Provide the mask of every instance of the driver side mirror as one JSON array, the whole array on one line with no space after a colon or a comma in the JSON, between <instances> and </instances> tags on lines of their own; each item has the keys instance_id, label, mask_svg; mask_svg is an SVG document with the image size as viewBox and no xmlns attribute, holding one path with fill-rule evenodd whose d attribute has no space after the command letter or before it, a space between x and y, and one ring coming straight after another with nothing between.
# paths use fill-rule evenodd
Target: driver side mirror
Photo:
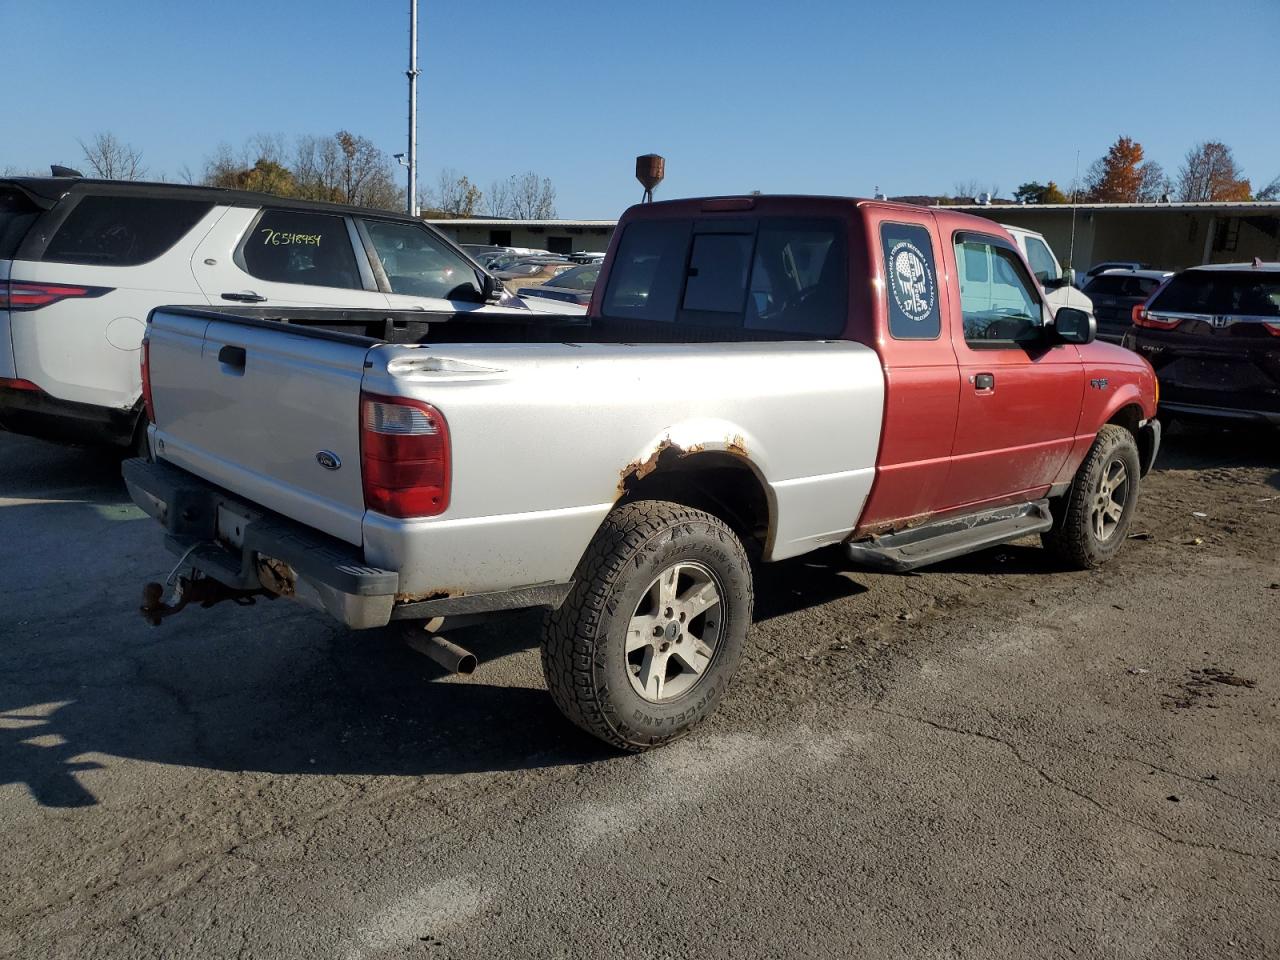
<instances>
[{"instance_id":1,"label":"driver side mirror","mask_svg":"<svg viewBox=\"0 0 1280 960\"><path fill-rule=\"evenodd\" d=\"M1057 309L1054 318L1054 329L1058 339L1063 342L1079 345L1091 343L1096 339L1096 320L1094 316L1080 309L1064 306Z\"/></svg>"},{"instance_id":2,"label":"driver side mirror","mask_svg":"<svg viewBox=\"0 0 1280 960\"><path fill-rule=\"evenodd\" d=\"M490 273L484 272L482 282L482 295L486 303L498 303L506 294L506 289L502 281Z\"/></svg>"},{"instance_id":3,"label":"driver side mirror","mask_svg":"<svg viewBox=\"0 0 1280 960\"><path fill-rule=\"evenodd\" d=\"M1076 276L1074 269L1067 269L1062 271L1061 275L1056 278L1052 278L1038 274L1037 275L1041 280L1042 286L1047 290L1054 290L1069 286L1075 286Z\"/></svg>"}]
</instances>

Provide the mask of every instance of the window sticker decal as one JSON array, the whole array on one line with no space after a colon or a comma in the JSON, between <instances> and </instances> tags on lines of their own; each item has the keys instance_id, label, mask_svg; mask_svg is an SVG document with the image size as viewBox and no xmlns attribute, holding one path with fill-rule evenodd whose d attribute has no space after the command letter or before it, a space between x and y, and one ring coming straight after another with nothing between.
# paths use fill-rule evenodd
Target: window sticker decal
<instances>
[{"instance_id":1,"label":"window sticker decal","mask_svg":"<svg viewBox=\"0 0 1280 960\"><path fill-rule=\"evenodd\" d=\"M905 317L918 323L925 320L932 311L936 298L936 290L931 269L921 251L911 242L904 240L893 245L889 255L890 270L889 285L898 306Z\"/></svg>"},{"instance_id":2,"label":"window sticker decal","mask_svg":"<svg viewBox=\"0 0 1280 960\"><path fill-rule=\"evenodd\" d=\"M940 337L941 323L932 238L928 228L919 224L905 224L886 221L881 224L881 236L890 336L900 340L931 340Z\"/></svg>"}]
</instances>

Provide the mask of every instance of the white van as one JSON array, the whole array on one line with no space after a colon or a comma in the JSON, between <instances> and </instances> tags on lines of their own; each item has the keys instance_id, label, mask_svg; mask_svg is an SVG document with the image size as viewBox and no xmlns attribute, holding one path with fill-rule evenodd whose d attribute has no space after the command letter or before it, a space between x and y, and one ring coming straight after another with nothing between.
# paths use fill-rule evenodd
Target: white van
<instances>
[{"instance_id":1,"label":"white van","mask_svg":"<svg viewBox=\"0 0 1280 960\"><path fill-rule=\"evenodd\" d=\"M418 219L394 213L204 187L50 177L0 179L0 427L48 439L125 446L145 443L139 356L148 313L158 305L348 306L353 309L454 311L528 309L446 238Z\"/></svg>"},{"instance_id":2,"label":"white van","mask_svg":"<svg viewBox=\"0 0 1280 960\"><path fill-rule=\"evenodd\" d=\"M1001 224L1011 235L1045 291L1045 298L1052 309L1067 306L1083 310L1091 315L1094 313L1092 300L1075 287L1075 270L1064 271L1048 242L1042 234L1009 224Z\"/></svg>"}]
</instances>

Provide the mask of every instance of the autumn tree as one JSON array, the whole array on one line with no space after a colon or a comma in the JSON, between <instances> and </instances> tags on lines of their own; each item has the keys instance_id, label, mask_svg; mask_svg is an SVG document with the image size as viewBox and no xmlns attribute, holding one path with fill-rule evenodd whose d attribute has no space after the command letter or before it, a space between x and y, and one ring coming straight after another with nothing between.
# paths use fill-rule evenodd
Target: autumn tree
<instances>
[{"instance_id":1,"label":"autumn tree","mask_svg":"<svg viewBox=\"0 0 1280 960\"><path fill-rule=\"evenodd\" d=\"M1013 195L1014 199L1019 202L1033 204L1060 204L1068 202L1068 199L1055 182L1051 180L1046 185L1033 181L1020 185Z\"/></svg>"},{"instance_id":2,"label":"autumn tree","mask_svg":"<svg viewBox=\"0 0 1280 960\"><path fill-rule=\"evenodd\" d=\"M1188 151L1178 175L1177 190L1179 200L1190 202L1248 200L1251 195L1251 185L1236 164L1231 149L1223 143L1210 141L1198 144Z\"/></svg>"},{"instance_id":3,"label":"autumn tree","mask_svg":"<svg viewBox=\"0 0 1280 960\"><path fill-rule=\"evenodd\" d=\"M103 179L124 180L137 180L142 178L146 171L142 164L142 152L131 145L120 141L111 132L100 132L94 136L90 142L79 141L86 163L95 175Z\"/></svg>"},{"instance_id":4,"label":"autumn tree","mask_svg":"<svg viewBox=\"0 0 1280 960\"><path fill-rule=\"evenodd\" d=\"M1148 202L1157 200L1167 190L1167 180L1158 162L1144 160L1144 151L1140 143L1128 137L1121 136L1115 141L1104 156L1099 158L1091 165L1086 181L1085 189L1088 199L1093 202Z\"/></svg>"}]
</instances>

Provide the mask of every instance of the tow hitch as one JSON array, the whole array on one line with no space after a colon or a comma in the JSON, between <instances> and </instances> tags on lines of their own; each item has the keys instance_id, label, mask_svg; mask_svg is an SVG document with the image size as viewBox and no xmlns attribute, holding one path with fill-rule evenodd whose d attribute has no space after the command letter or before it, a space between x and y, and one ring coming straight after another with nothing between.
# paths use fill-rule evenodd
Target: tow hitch
<instances>
[{"instance_id":1,"label":"tow hitch","mask_svg":"<svg viewBox=\"0 0 1280 960\"><path fill-rule=\"evenodd\" d=\"M265 589L240 589L229 587L209 577L190 578L183 576L177 578L173 602L166 604L163 600L165 585L157 582L150 582L144 585L140 610L145 620L153 626L158 626L164 618L174 615L191 603L197 603L203 608L209 608L225 600L230 600L241 606L253 605L258 595L273 599L276 595Z\"/></svg>"}]
</instances>

